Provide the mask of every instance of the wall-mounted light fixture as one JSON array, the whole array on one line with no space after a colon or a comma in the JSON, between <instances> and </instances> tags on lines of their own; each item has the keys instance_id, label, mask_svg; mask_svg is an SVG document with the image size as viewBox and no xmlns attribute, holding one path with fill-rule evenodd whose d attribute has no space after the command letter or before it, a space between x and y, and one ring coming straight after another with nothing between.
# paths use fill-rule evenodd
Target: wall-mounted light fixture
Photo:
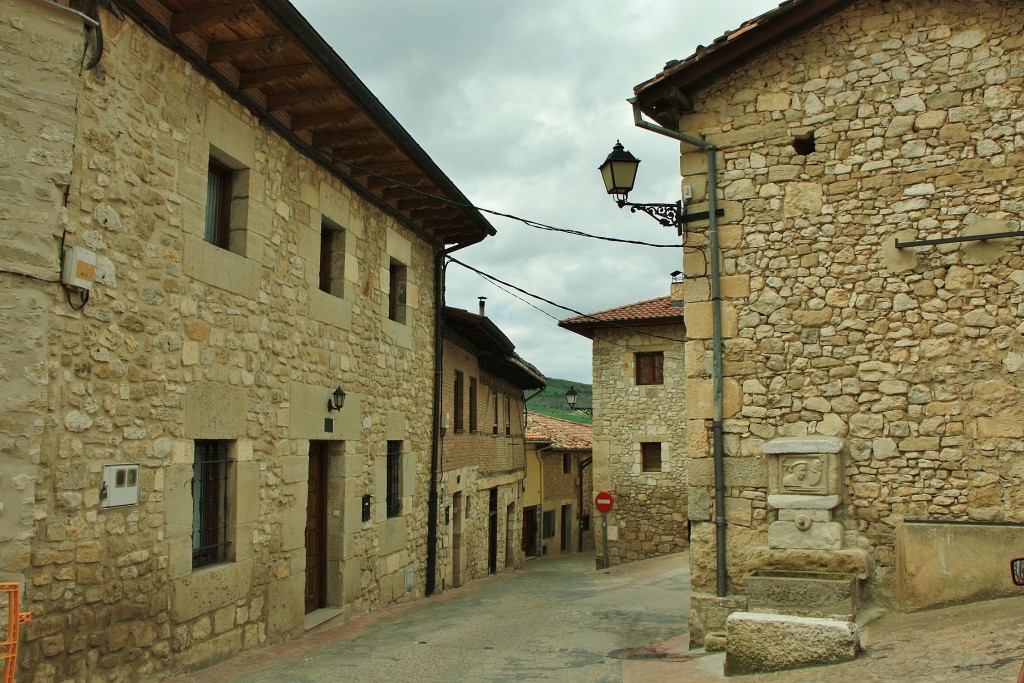
<instances>
[{"instance_id":1,"label":"wall-mounted light fixture","mask_svg":"<svg viewBox=\"0 0 1024 683\"><path fill-rule=\"evenodd\" d=\"M593 407L589 408L577 407L578 393L572 385L569 390L566 392L565 397L568 405L572 410L585 413L593 416Z\"/></svg>"},{"instance_id":2,"label":"wall-mounted light fixture","mask_svg":"<svg viewBox=\"0 0 1024 683\"><path fill-rule=\"evenodd\" d=\"M339 386L332 393L327 403L328 412L335 411L340 411L344 405L346 396L346 392Z\"/></svg>"},{"instance_id":3,"label":"wall-mounted light fixture","mask_svg":"<svg viewBox=\"0 0 1024 683\"><path fill-rule=\"evenodd\" d=\"M620 209L628 205L632 212L643 211L665 226L676 227L681 234L684 221L684 210L681 200L673 203L639 204L627 202L628 195L633 188L640 160L623 148L621 142L617 141L613 149L599 169L602 175L608 194L613 196Z\"/></svg>"}]
</instances>

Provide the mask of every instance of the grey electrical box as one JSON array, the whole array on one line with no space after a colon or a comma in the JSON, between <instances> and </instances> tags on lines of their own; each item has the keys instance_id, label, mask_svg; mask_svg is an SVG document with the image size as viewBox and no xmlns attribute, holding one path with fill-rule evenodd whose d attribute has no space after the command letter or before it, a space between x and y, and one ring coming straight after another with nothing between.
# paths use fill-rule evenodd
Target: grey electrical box
<instances>
[{"instance_id":1,"label":"grey electrical box","mask_svg":"<svg viewBox=\"0 0 1024 683\"><path fill-rule=\"evenodd\" d=\"M103 486L101 492L101 507L105 508L135 505L139 503L140 463L127 464L105 465L103 472Z\"/></svg>"}]
</instances>

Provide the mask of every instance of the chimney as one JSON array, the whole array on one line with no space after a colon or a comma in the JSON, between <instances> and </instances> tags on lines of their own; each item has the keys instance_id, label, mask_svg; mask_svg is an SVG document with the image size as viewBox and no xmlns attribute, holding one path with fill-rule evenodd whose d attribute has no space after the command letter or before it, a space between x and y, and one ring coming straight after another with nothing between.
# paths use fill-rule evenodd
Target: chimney
<instances>
[{"instance_id":1,"label":"chimney","mask_svg":"<svg viewBox=\"0 0 1024 683\"><path fill-rule=\"evenodd\" d=\"M487 297L483 296L478 296L479 306L479 315L484 318L485 315L485 304Z\"/></svg>"}]
</instances>

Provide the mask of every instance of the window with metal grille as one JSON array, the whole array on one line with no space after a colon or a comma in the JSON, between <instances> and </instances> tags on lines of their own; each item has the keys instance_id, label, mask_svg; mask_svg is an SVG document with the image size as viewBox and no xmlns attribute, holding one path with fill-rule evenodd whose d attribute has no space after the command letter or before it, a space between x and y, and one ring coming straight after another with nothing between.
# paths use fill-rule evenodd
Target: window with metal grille
<instances>
[{"instance_id":1,"label":"window with metal grille","mask_svg":"<svg viewBox=\"0 0 1024 683\"><path fill-rule=\"evenodd\" d=\"M407 289L407 267L399 261L391 259L389 269L389 306L388 317L392 320L406 325Z\"/></svg>"},{"instance_id":2,"label":"window with metal grille","mask_svg":"<svg viewBox=\"0 0 1024 683\"><path fill-rule=\"evenodd\" d=\"M478 431L478 383L477 379L471 377L469 385L469 428L470 432L474 432Z\"/></svg>"},{"instance_id":3,"label":"window with metal grille","mask_svg":"<svg viewBox=\"0 0 1024 683\"><path fill-rule=\"evenodd\" d=\"M463 414L464 408L464 374L460 371L455 371L453 408L454 418L454 430L460 433L464 428L464 418Z\"/></svg>"},{"instance_id":4,"label":"window with metal grille","mask_svg":"<svg viewBox=\"0 0 1024 683\"><path fill-rule=\"evenodd\" d=\"M402 511L401 463L402 441L387 441L387 470L386 474L387 482L386 499L387 517L399 516Z\"/></svg>"},{"instance_id":5,"label":"window with metal grille","mask_svg":"<svg viewBox=\"0 0 1024 683\"><path fill-rule=\"evenodd\" d=\"M662 444L659 442L646 442L641 444L642 467L642 471L647 472L658 472L662 471Z\"/></svg>"},{"instance_id":6,"label":"window with metal grille","mask_svg":"<svg viewBox=\"0 0 1024 683\"><path fill-rule=\"evenodd\" d=\"M229 441L197 441L195 445L192 486L193 506L193 569L217 563L228 561L230 541L229 534L229 488L230 466Z\"/></svg>"},{"instance_id":7,"label":"window with metal grille","mask_svg":"<svg viewBox=\"0 0 1024 683\"><path fill-rule=\"evenodd\" d=\"M660 351L658 352L643 352L635 354L636 376L636 384L641 385L664 384L663 371L664 353Z\"/></svg>"},{"instance_id":8,"label":"window with metal grille","mask_svg":"<svg viewBox=\"0 0 1024 683\"><path fill-rule=\"evenodd\" d=\"M231 169L211 157L209 160L206 215L204 238L206 242L224 249L229 249L231 200L233 179Z\"/></svg>"}]
</instances>

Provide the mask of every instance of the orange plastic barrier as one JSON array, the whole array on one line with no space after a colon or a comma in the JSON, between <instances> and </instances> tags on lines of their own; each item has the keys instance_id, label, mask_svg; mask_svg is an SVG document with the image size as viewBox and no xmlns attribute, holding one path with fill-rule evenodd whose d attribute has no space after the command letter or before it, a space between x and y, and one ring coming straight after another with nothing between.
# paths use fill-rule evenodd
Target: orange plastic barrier
<instances>
[{"instance_id":1,"label":"orange plastic barrier","mask_svg":"<svg viewBox=\"0 0 1024 683\"><path fill-rule=\"evenodd\" d=\"M6 605L8 613L6 632L6 640L0 643L0 659L3 663L3 683L14 683L15 676L20 625L31 621L31 614L27 612L20 612L20 583L0 583L0 601Z\"/></svg>"}]
</instances>

